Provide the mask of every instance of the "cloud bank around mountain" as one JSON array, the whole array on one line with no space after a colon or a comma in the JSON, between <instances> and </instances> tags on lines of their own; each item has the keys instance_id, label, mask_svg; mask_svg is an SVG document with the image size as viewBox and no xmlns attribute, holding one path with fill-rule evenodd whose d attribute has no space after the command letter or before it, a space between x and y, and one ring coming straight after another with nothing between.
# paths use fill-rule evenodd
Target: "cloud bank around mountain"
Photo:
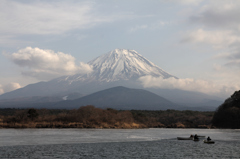
<instances>
[{"instance_id":1,"label":"cloud bank around mountain","mask_svg":"<svg viewBox=\"0 0 240 159\"><path fill-rule=\"evenodd\" d=\"M187 78L185 79L177 79L172 77L170 78L165 79L161 77L145 76L141 77L140 76L139 80L145 88L153 88L172 89L177 89L189 91L199 92L212 95L217 95L222 97L229 96L229 94L231 94L236 90L240 89L240 87L236 86L226 86L217 84L213 82L204 80Z\"/></svg>"},{"instance_id":2,"label":"cloud bank around mountain","mask_svg":"<svg viewBox=\"0 0 240 159\"><path fill-rule=\"evenodd\" d=\"M40 80L49 80L60 76L78 74L83 74L88 73L92 71L92 67L86 63L80 62L76 65L75 58L69 54L66 54L62 52L55 52L52 50L46 50L38 48L27 47L19 50L15 53L11 54L3 54L10 60L17 65L22 68L22 75L29 76L33 77Z\"/></svg>"}]
</instances>

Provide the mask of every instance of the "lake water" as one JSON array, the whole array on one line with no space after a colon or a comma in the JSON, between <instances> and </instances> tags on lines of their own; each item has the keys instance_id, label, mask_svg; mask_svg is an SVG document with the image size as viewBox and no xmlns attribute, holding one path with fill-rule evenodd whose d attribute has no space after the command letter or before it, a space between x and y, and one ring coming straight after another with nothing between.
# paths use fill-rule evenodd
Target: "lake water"
<instances>
[{"instance_id":1,"label":"lake water","mask_svg":"<svg viewBox=\"0 0 240 159\"><path fill-rule=\"evenodd\" d=\"M104 158L113 159L126 159L130 158L143 159L184 158L188 159L197 158L201 159L214 158L218 159L235 158L240 158L240 130L220 129L0 129L0 158L31 159L49 159L54 158L85 159L100 159ZM190 134L194 134L210 136L215 142L215 144L204 144L202 140L195 142L190 140L186 141L175 139L179 136L186 137L190 136Z\"/></svg>"}]
</instances>

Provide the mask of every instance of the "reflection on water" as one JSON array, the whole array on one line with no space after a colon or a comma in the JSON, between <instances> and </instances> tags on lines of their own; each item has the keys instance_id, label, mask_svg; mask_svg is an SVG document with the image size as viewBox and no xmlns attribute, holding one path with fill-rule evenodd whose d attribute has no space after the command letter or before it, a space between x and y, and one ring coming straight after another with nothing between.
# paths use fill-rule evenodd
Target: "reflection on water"
<instances>
[{"instance_id":1,"label":"reflection on water","mask_svg":"<svg viewBox=\"0 0 240 159\"><path fill-rule=\"evenodd\" d=\"M117 159L124 158L147 158L145 159L154 158L240 158L240 130L220 130L198 129L147 129L113 130L105 129L101 130L87 129L0 129L0 135L1 144L0 149L0 158L92 158L96 159L103 158ZM189 141L181 141L176 139L177 136L187 136L195 134L210 136L216 143L211 145L205 144L201 141L197 142Z\"/></svg>"}]
</instances>

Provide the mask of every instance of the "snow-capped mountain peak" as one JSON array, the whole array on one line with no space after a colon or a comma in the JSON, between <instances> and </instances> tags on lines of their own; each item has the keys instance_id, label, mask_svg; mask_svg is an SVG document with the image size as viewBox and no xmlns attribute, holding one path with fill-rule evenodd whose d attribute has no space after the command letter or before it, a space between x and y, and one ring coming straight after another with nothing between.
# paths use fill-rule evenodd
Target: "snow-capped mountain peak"
<instances>
[{"instance_id":1,"label":"snow-capped mountain peak","mask_svg":"<svg viewBox=\"0 0 240 159\"><path fill-rule=\"evenodd\" d=\"M92 74L100 80L103 81L110 81L127 80L133 78L138 78L142 76L149 75L155 76L156 77L160 76L164 78L173 77L173 76L164 71L159 67L154 64L145 58L134 50L118 49L114 49L116 50L111 51L108 53L98 57L87 64L89 64L93 66L93 70L94 70Z\"/></svg>"},{"instance_id":2,"label":"snow-capped mountain peak","mask_svg":"<svg viewBox=\"0 0 240 159\"><path fill-rule=\"evenodd\" d=\"M82 81L87 81L112 82L117 81L134 79L135 80L143 76L150 75L156 77L160 77L167 78L172 77L177 78L163 70L159 67L151 62L141 55L134 50L120 49L116 49L100 56L89 62L87 63L93 67L93 71L89 74L81 75L76 75L59 78L58 81L68 81L69 85L73 82Z\"/></svg>"}]
</instances>

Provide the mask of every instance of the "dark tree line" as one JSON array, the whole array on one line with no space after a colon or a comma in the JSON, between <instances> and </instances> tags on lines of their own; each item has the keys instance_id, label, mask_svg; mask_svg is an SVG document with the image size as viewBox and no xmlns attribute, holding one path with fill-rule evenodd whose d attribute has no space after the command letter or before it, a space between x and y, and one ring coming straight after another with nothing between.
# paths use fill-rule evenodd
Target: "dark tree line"
<instances>
[{"instance_id":1,"label":"dark tree line","mask_svg":"<svg viewBox=\"0 0 240 159\"><path fill-rule=\"evenodd\" d=\"M140 110L133 110L129 111L111 109L111 108L106 109L102 109L91 106L84 106L77 109L70 110L50 109L0 109L0 127L9 128L7 127L22 128L155 128L160 127L167 128L165 127L174 128L207 128L211 127L211 123L212 117L214 112L183 111L171 110L148 111Z\"/></svg>"},{"instance_id":2,"label":"dark tree line","mask_svg":"<svg viewBox=\"0 0 240 159\"><path fill-rule=\"evenodd\" d=\"M219 107L216 111L213 117L212 124L217 127L220 128L240 128L240 91L237 91L221 105Z\"/></svg>"}]
</instances>

